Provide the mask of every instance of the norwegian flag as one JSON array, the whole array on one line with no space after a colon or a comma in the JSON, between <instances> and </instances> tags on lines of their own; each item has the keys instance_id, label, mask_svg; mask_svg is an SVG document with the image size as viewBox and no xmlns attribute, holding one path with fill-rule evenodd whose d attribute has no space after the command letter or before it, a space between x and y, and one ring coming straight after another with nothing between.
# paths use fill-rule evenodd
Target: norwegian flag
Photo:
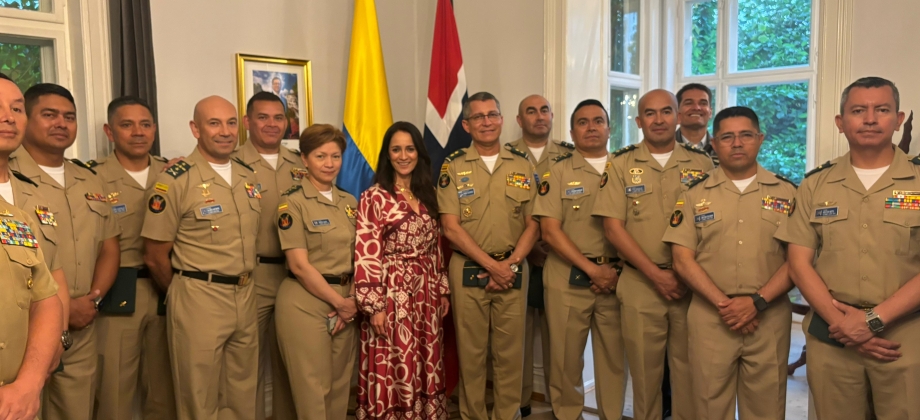
<instances>
[{"instance_id":1,"label":"norwegian flag","mask_svg":"<svg viewBox=\"0 0 920 420\"><path fill-rule=\"evenodd\" d=\"M468 98L467 87L456 23L451 2L447 0L438 0L429 81L424 138L425 145L431 158L433 175L435 179L445 158L458 149L469 147L471 142L469 134L464 131L461 124L462 107Z\"/></svg>"}]
</instances>

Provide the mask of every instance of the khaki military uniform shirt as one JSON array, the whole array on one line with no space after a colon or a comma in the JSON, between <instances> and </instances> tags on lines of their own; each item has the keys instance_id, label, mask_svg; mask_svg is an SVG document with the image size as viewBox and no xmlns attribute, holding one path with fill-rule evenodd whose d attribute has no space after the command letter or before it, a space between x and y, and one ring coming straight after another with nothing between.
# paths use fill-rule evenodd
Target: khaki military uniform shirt
<instances>
[{"instance_id":1,"label":"khaki military uniform shirt","mask_svg":"<svg viewBox=\"0 0 920 420\"><path fill-rule=\"evenodd\" d=\"M62 260L58 257L57 244L56 221L50 209L50 204L41 194L38 189L38 185L28 178L18 172L13 171L10 178L16 207L24 210L29 218L44 254L46 262L51 272L62 268Z\"/></svg>"},{"instance_id":2,"label":"khaki military uniform shirt","mask_svg":"<svg viewBox=\"0 0 920 420\"><path fill-rule=\"evenodd\" d=\"M601 174L577 151L573 151L568 158L559 158L551 167L548 176L541 176L541 184L533 213L535 217L548 217L561 221L563 231L583 254L590 258L603 257L616 257L616 252L612 245L605 239L602 219L591 215L600 188ZM612 156L608 155L608 163Z\"/></svg>"},{"instance_id":3,"label":"khaki military uniform shirt","mask_svg":"<svg viewBox=\"0 0 920 420\"><path fill-rule=\"evenodd\" d=\"M502 253L513 249L524 231L526 222L531 216L537 189L534 168L524 153L507 145L500 150L492 174L474 146L451 154L442 166L438 181L439 213L457 215L460 219L460 225L485 253Z\"/></svg>"},{"instance_id":4,"label":"khaki military uniform shirt","mask_svg":"<svg viewBox=\"0 0 920 420\"><path fill-rule=\"evenodd\" d=\"M873 306L881 303L920 272L920 162L918 158L911 159L899 149L895 148L895 157L889 168L867 192L852 167L849 153L821 166L807 176L797 191L795 205L787 223L781 226L775 237L779 240L817 250L815 267L834 299L852 304Z\"/></svg>"},{"instance_id":5,"label":"khaki military uniform shirt","mask_svg":"<svg viewBox=\"0 0 920 420\"><path fill-rule=\"evenodd\" d=\"M311 265L322 274L334 276L353 273L356 232L356 218L357 200L351 195L335 187L332 189L333 202L323 196L308 179L303 179L298 186L293 187L281 197L283 201L278 207L277 230L281 241L280 245L283 250L296 249L305 249Z\"/></svg>"},{"instance_id":6,"label":"khaki military uniform shirt","mask_svg":"<svg viewBox=\"0 0 920 420\"><path fill-rule=\"evenodd\" d=\"M263 159L250 140L238 148L234 155L253 168L257 182L257 187L262 197L261 206L267 210L276 209L281 202L281 193L296 185L300 185L300 181L305 178L306 170L298 153L282 146L280 150L276 169ZM259 232L256 242L257 255L265 257L279 257L283 255L279 240L278 231L275 218L266 216L260 220Z\"/></svg>"},{"instance_id":7,"label":"khaki military uniform shirt","mask_svg":"<svg viewBox=\"0 0 920 420\"><path fill-rule=\"evenodd\" d=\"M229 276L240 276L251 272L255 266L256 254L255 245L261 209L255 175L252 170L232 159L231 184L227 183L211 166L196 148L189 156L158 175L154 187L147 200L147 209L141 236L153 240L174 243L171 256L172 268L179 270L204 272Z\"/></svg>"},{"instance_id":8,"label":"khaki military uniform shirt","mask_svg":"<svg viewBox=\"0 0 920 420\"><path fill-rule=\"evenodd\" d=\"M550 168L557 157L566 153L575 151L574 145L570 143L552 141L548 141L539 160L535 156L524 140L521 138L509 144L513 147L523 152L527 153L529 159L536 169L536 173L539 178L535 180L535 184L539 184L545 177L549 175Z\"/></svg>"},{"instance_id":9,"label":"khaki military uniform shirt","mask_svg":"<svg viewBox=\"0 0 920 420\"><path fill-rule=\"evenodd\" d=\"M42 250L38 244L37 236L39 235L26 211L19 209L0 198L0 277L0 344L0 386L13 382L16 378L23 361L27 344L31 304L56 295L58 288L46 266Z\"/></svg>"},{"instance_id":10,"label":"khaki military uniform shirt","mask_svg":"<svg viewBox=\"0 0 920 420\"><path fill-rule=\"evenodd\" d=\"M720 167L716 169L681 195L671 216L670 225L662 241L683 246L696 252L696 260L722 292L730 295L756 293L785 262L785 252L780 242L773 237L777 229L786 222L795 192L795 186L791 182L781 179L758 165L756 179L741 193Z\"/></svg>"},{"instance_id":11,"label":"khaki military uniform shirt","mask_svg":"<svg viewBox=\"0 0 920 420\"><path fill-rule=\"evenodd\" d=\"M96 173L81 163L65 160L65 187L61 185L41 169L25 149L21 147L11 155L10 166L35 182L41 194L47 201L56 223L57 251L69 289L70 296L74 298L84 296L90 292L96 261L103 242L108 239L119 235L120 231L117 220L112 214L104 192L103 183Z\"/></svg>"},{"instance_id":12,"label":"khaki military uniform shirt","mask_svg":"<svg viewBox=\"0 0 920 420\"><path fill-rule=\"evenodd\" d=\"M88 162L104 181L104 191L111 207L112 213L118 220L121 227L121 234L119 240L121 254L120 267L144 267L143 252L143 239L140 235L146 212L146 201L147 191L153 187L159 174L167 163L165 158L150 156L146 185L140 185L125 169L114 155L95 161Z\"/></svg>"},{"instance_id":13,"label":"khaki military uniform shirt","mask_svg":"<svg viewBox=\"0 0 920 420\"><path fill-rule=\"evenodd\" d=\"M667 227L667 223L680 193L686 191L688 183L713 169L713 163L706 153L688 146L676 145L670 158L663 168L653 157L644 141L615 152L611 166L602 177L599 195L592 212L594 216L609 217L625 221L625 229L639 245L645 254L656 264L666 264L671 262L670 247L661 240Z\"/></svg>"}]
</instances>

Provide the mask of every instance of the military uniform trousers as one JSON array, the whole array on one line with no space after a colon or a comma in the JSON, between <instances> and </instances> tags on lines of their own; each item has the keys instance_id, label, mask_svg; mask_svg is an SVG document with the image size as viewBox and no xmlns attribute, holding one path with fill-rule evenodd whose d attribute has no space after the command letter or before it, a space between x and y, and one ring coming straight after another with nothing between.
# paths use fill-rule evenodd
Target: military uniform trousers
<instances>
[{"instance_id":1,"label":"military uniform trousers","mask_svg":"<svg viewBox=\"0 0 920 420\"><path fill-rule=\"evenodd\" d=\"M755 332L747 335L732 331L723 321L716 308L702 298L692 300L688 313L689 335L689 351L697 418L716 420L735 420L736 401L741 420L785 420L787 372L788 355L790 350L791 303L783 294L765 310L757 315L759 324Z\"/></svg>"},{"instance_id":2,"label":"military uniform trousers","mask_svg":"<svg viewBox=\"0 0 920 420\"><path fill-rule=\"evenodd\" d=\"M276 298L280 285L287 275L287 271L284 264L270 264L257 262L252 274L255 287L259 334L259 357L257 396L256 404L257 412L257 419L266 419L265 398L266 378L270 367L272 403L272 415L274 419L282 419L295 418L294 404L288 376L282 361L275 332L275 316Z\"/></svg>"},{"instance_id":3,"label":"military uniform trousers","mask_svg":"<svg viewBox=\"0 0 920 420\"><path fill-rule=\"evenodd\" d=\"M893 362L883 362L863 357L853 349L837 347L820 341L807 332L812 316L810 312L803 322L808 352L807 380L813 396L818 419L861 419L868 410L870 393L877 420L920 420L920 346L920 314L916 313L907 316L886 327L879 337L900 343L901 358Z\"/></svg>"},{"instance_id":4,"label":"military uniform trousers","mask_svg":"<svg viewBox=\"0 0 920 420\"><path fill-rule=\"evenodd\" d=\"M449 278L451 293L451 307L457 336L460 377L460 412L463 419L485 420L489 418L485 402L487 371L487 356L491 353L493 370L493 390L494 402L492 414L492 420L512 420L518 418L521 399L524 340L524 329L526 321L526 301L528 282L522 281L521 289L510 289L499 292L490 292L478 287L463 287L462 282L463 265L468 259L456 252L452 255L449 267ZM528 279L529 271L527 263L522 261L522 279Z\"/></svg>"},{"instance_id":5,"label":"military uniform trousers","mask_svg":"<svg viewBox=\"0 0 920 420\"><path fill-rule=\"evenodd\" d=\"M287 278L281 284L276 305L276 328L281 355L291 379L291 389L295 396L296 418L301 420L324 419L346 419L357 350L358 338L357 322L346 324L345 328L333 336L329 335L326 316L334 311L333 307L307 291L296 279ZM350 285L330 285L340 296L347 297ZM278 420L283 418L275 416Z\"/></svg>"},{"instance_id":6,"label":"military uniform trousers","mask_svg":"<svg viewBox=\"0 0 920 420\"><path fill-rule=\"evenodd\" d=\"M98 376L97 371L99 358L97 348L96 325L94 321L82 330L71 331L73 342L72 347L63 353L62 360L64 367L64 371L52 374L46 383L42 395L42 406L40 418L50 420L88 420L92 419L93 405Z\"/></svg>"},{"instance_id":7,"label":"military uniform trousers","mask_svg":"<svg viewBox=\"0 0 920 420\"><path fill-rule=\"evenodd\" d=\"M615 294L597 295L588 288L569 284L571 265L553 252L547 258L544 276L546 311L551 336L549 390L555 418L563 420L581 419L584 406L584 385L583 381L584 355L589 333L591 333L594 362L598 416L602 419L618 420L622 417L627 379L625 350L621 330L621 305Z\"/></svg>"},{"instance_id":8,"label":"military uniform trousers","mask_svg":"<svg viewBox=\"0 0 920 420\"><path fill-rule=\"evenodd\" d=\"M691 292L679 301L668 301L657 292L649 279L633 268L625 266L618 283L617 294L621 304L622 333L624 338L629 370L633 380L634 420L660 420L662 416L662 393L661 388L664 372L663 362L668 358L672 393L672 419L677 420L696 420L688 352L688 333L687 312L691 298Z\"/></svg>"},{"instance_id":9,"label":"military uniform trousers","mask_svg":"<svg viewBox=\"0 0 920 420\"><path fill-rule=\"evenodd\" d=\"M166 331L166 317L157 313L159 294L152 280L148 278L138 278L134 313L125 315L101 314L97 317L99 347L101 351L101 383L97 395L96 420L134 419L135 395L139 389L143 418L150 420L176 418L175 401Z\"/></svg>"},{"instance_id":10,"label":"military uniform trousers","mask_svg":"<svg viewBox=\"0 0 920 420\"><path fill-rule=\"evenodd\" d=\"M521 407L531 406L534 389L534 378L535 362L534 349L535 335L538 328L540 329L542 353L540 362L545 384L548 384L549 360L549 335L548 324L544 308L535 308L529 305L526 309L524 358L524 367L522 381ZM530 267L530 279L537 275L542 276L539 284L531 283L530 287L540 286L540 292L542 296L542 283L543 267ZM549 400L548 390L545 398ZM533 289L528 291L533 293Z\"/></svg>"},{"instance_id":11,"label":"military uniform trousers","mask_svg":"<svg viewBox=\"0 0 920 420\"><path fill-rule=\"evenodd\" d=\"M174 274L167 296L167 330L177 406L178 419L211 420L241 420L254 418L257 381L258 335L255 289L252 282L244 286L220 284L191 278Z\"/></svg>"}]
</instances>

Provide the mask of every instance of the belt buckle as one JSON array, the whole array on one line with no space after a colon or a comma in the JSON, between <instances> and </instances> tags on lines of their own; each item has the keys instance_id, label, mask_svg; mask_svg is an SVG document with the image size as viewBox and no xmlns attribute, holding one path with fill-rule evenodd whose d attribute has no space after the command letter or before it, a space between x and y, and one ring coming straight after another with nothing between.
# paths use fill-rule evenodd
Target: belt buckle
<instances>
[{"instance_id":1,"label":"belt buckle","mask_svg":"<svg viewBox=\"0 0 920 420\"><path fill-rule=\"evenodd\" d=\"M250 273L245 273L239 277L238 285L241 286L245 286L249 283L250 277Z\"/></svg>"},{"instance_id":2,"label":"belt buckle","mask_svg":"<svg viewBox=\"0 0 920 420\"><path fill-rule=\"evenodd\" d=\"M597 257L596 259L596 263L599 264L606 264L611 262L611 260L609 257L603 256L601 257Z\"/></svg>"}]
</instances>

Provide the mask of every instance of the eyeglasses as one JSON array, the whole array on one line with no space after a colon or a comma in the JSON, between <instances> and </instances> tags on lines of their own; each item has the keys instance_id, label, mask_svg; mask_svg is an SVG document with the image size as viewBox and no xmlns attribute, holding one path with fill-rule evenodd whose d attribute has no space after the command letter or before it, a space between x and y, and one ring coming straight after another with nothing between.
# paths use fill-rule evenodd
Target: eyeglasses
<instances>
[{"instance_id":1,"label":"eyeglasses","mask_svg":"<svg viewBox=\"0 0 920 420\"><path fill-rule=\"evenodd\" d=\"M501 119L502 115L497 112L491 112L487 114L476 114L469 117L467 119L470 123L478 124L484 121L485 117L491 122L497 122Z\"/></svg>"},{"instance_id":2,"label":"eyeglasses","mask_svg":"<svg viewBox=\"0 0 920 420\"><path fill-rule=\"evenodd\" d=\"M748 131L744 131L736 135L735 133L726 133L721 135L714 139L718 142L725 144L730 144L734 142L737 137L744 144L750 144L756 141L759 133Z\"/></svg>"}]
</instances>

